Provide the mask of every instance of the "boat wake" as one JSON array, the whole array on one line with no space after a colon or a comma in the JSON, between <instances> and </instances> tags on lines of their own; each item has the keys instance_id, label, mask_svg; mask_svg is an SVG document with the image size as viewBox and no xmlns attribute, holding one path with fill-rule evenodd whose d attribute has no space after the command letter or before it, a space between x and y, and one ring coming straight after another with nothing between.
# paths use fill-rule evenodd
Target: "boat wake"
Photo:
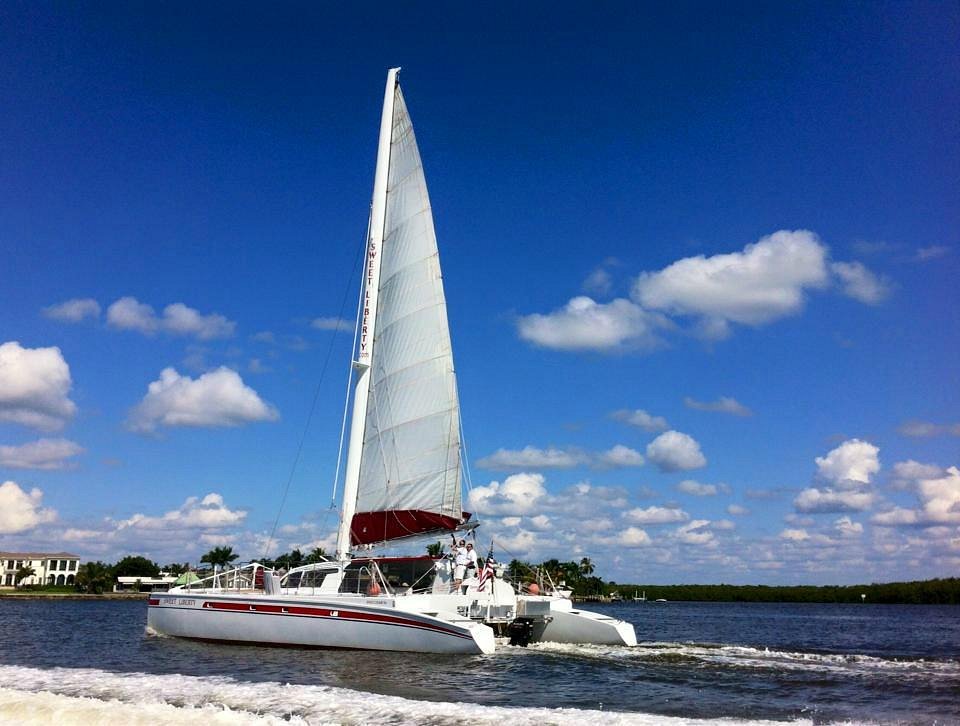
<instances>
[{"instance_id":1,"label":"boat wake","mask_svg":"<svg viewBox=\"0 0 960 726\"><path fill-rule=\"evenodd\" d=\"M96 669L38 668L0 665L0 724L52 723L89 726L97 724L311 724L387 724L410 723L444 726L469 722L477 724L581 725L586 721L615 725L654 725L683 726L702 723L749 724L770 722L726 719L703 720L634 713L558 708L513 708L464 703L429 702L360 692L332 686L283 684L275 682L243 682L231 678L110 672Z\"/></svg>"},{"instance_id":2,"label":"boat wake","mask_svg":"<svg viewBox=\"0 0 960 726\"><path fill-rule=\"evenodd\" d=\"M954 680L960 685L960 659L904 659L884 658L860 654L843 654L785 651L734 645L668 642L651 642L641 643L634 647L551 643L544 642L530 645L529 650L534 652L596 659L630 661L641 663L687 663L745 668L816 671L868 676L888 674L901 678L905 677L932 678Z\"/></svg>"}]
</instances>

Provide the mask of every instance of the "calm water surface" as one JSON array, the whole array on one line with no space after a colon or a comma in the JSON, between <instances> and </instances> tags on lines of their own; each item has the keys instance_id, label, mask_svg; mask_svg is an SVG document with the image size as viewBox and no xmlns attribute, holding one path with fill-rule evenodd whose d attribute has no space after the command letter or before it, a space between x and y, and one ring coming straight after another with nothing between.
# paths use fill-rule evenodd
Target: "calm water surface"
<instances>
[{"instance_id":1,"label":"calm water surface","mask_svg":"<svg viewBox=\"0 0 960 726\"><path fill-rule=\"evenodd\" d=\"M631 603L590 608L633 622L641 645L635 648L543 644L526 649L505 647L494 656L459 656L307 650L203 644L145 635L146 605L143 601L56 601L0 599L0 620L5 636L0 651L0 722L43 721L116 722L125 709L154 723L185 723L196 715L198 723L256 721L319 723L580 723L601 719L609 723L661 723L675 716L687 722L712 719L841 722L960 724L960 607L930 606L725 604L721 603Z\"/></svg>"}]
</instances>

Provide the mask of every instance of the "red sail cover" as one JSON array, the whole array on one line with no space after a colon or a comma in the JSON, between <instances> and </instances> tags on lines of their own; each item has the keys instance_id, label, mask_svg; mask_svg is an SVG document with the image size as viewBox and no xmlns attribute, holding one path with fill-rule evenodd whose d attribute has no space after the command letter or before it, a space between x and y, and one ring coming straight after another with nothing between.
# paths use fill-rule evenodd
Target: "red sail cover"
<instances>
[{"instance_id":1,"label":"red sail cover","mask_svg":"<svg viewBox=\"0 0 960 726\"><path fill-rule=\"evenodd\" d=\"M460 519L422 510L390 510L388 511L366 512L354 514L351 526L351 540L353 545L378 543L394 539L433 532L450 532L470 518L470 513L464 513Z\"/></svg>"}]
</instances>

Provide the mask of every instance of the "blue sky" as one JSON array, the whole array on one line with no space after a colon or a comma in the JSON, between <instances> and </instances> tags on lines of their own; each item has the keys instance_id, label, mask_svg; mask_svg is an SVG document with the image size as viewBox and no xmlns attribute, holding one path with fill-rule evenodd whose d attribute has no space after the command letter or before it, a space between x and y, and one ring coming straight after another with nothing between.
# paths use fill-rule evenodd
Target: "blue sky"
<instances>
[{"instance_id":1,"label":"blue sky","mask_svg":"<svg viewBox=\"0 0 960 726\"><path fill-rule=\"evenodd\" d=\"M960 13L950 2L644 7L633 4L406 8L402 14L293 3L276 8L98 5L53 9L24 3L0 8L0 549L65 549L106 560L141 552L163 562L195 560L214 544L231 544L245 559L261 556L315 396L318 400L283 512L277 547L330 545L330 500L350 342L335 320L353 314L386 68L399 64L430 188L443 266L473 486L469 501L505 557L593 557L605 578L641 582L845 583L956 575L960 562L960 417L958 293Z\"/></svg>"}]
</instances>

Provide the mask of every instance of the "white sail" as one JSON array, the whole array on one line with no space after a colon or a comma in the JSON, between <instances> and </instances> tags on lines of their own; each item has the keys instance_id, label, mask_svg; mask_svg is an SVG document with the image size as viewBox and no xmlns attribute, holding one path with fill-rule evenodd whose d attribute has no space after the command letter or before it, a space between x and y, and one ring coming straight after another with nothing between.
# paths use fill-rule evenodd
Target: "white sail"
<instances>
[{"instance_id":1,"label":"white sail","mask_svg":"<svg viewBox=\"0 0 960 726\"><path fill-rule=\"evenodd\" d=\"M454 525L462 518L459 437L459 410L443 286L430 203L418 149L410 118L398 85L395 92L386 197L386 203L370 375L355 514L352 529L354 543L376 542Z\"/></svg>"}]
</instances>

